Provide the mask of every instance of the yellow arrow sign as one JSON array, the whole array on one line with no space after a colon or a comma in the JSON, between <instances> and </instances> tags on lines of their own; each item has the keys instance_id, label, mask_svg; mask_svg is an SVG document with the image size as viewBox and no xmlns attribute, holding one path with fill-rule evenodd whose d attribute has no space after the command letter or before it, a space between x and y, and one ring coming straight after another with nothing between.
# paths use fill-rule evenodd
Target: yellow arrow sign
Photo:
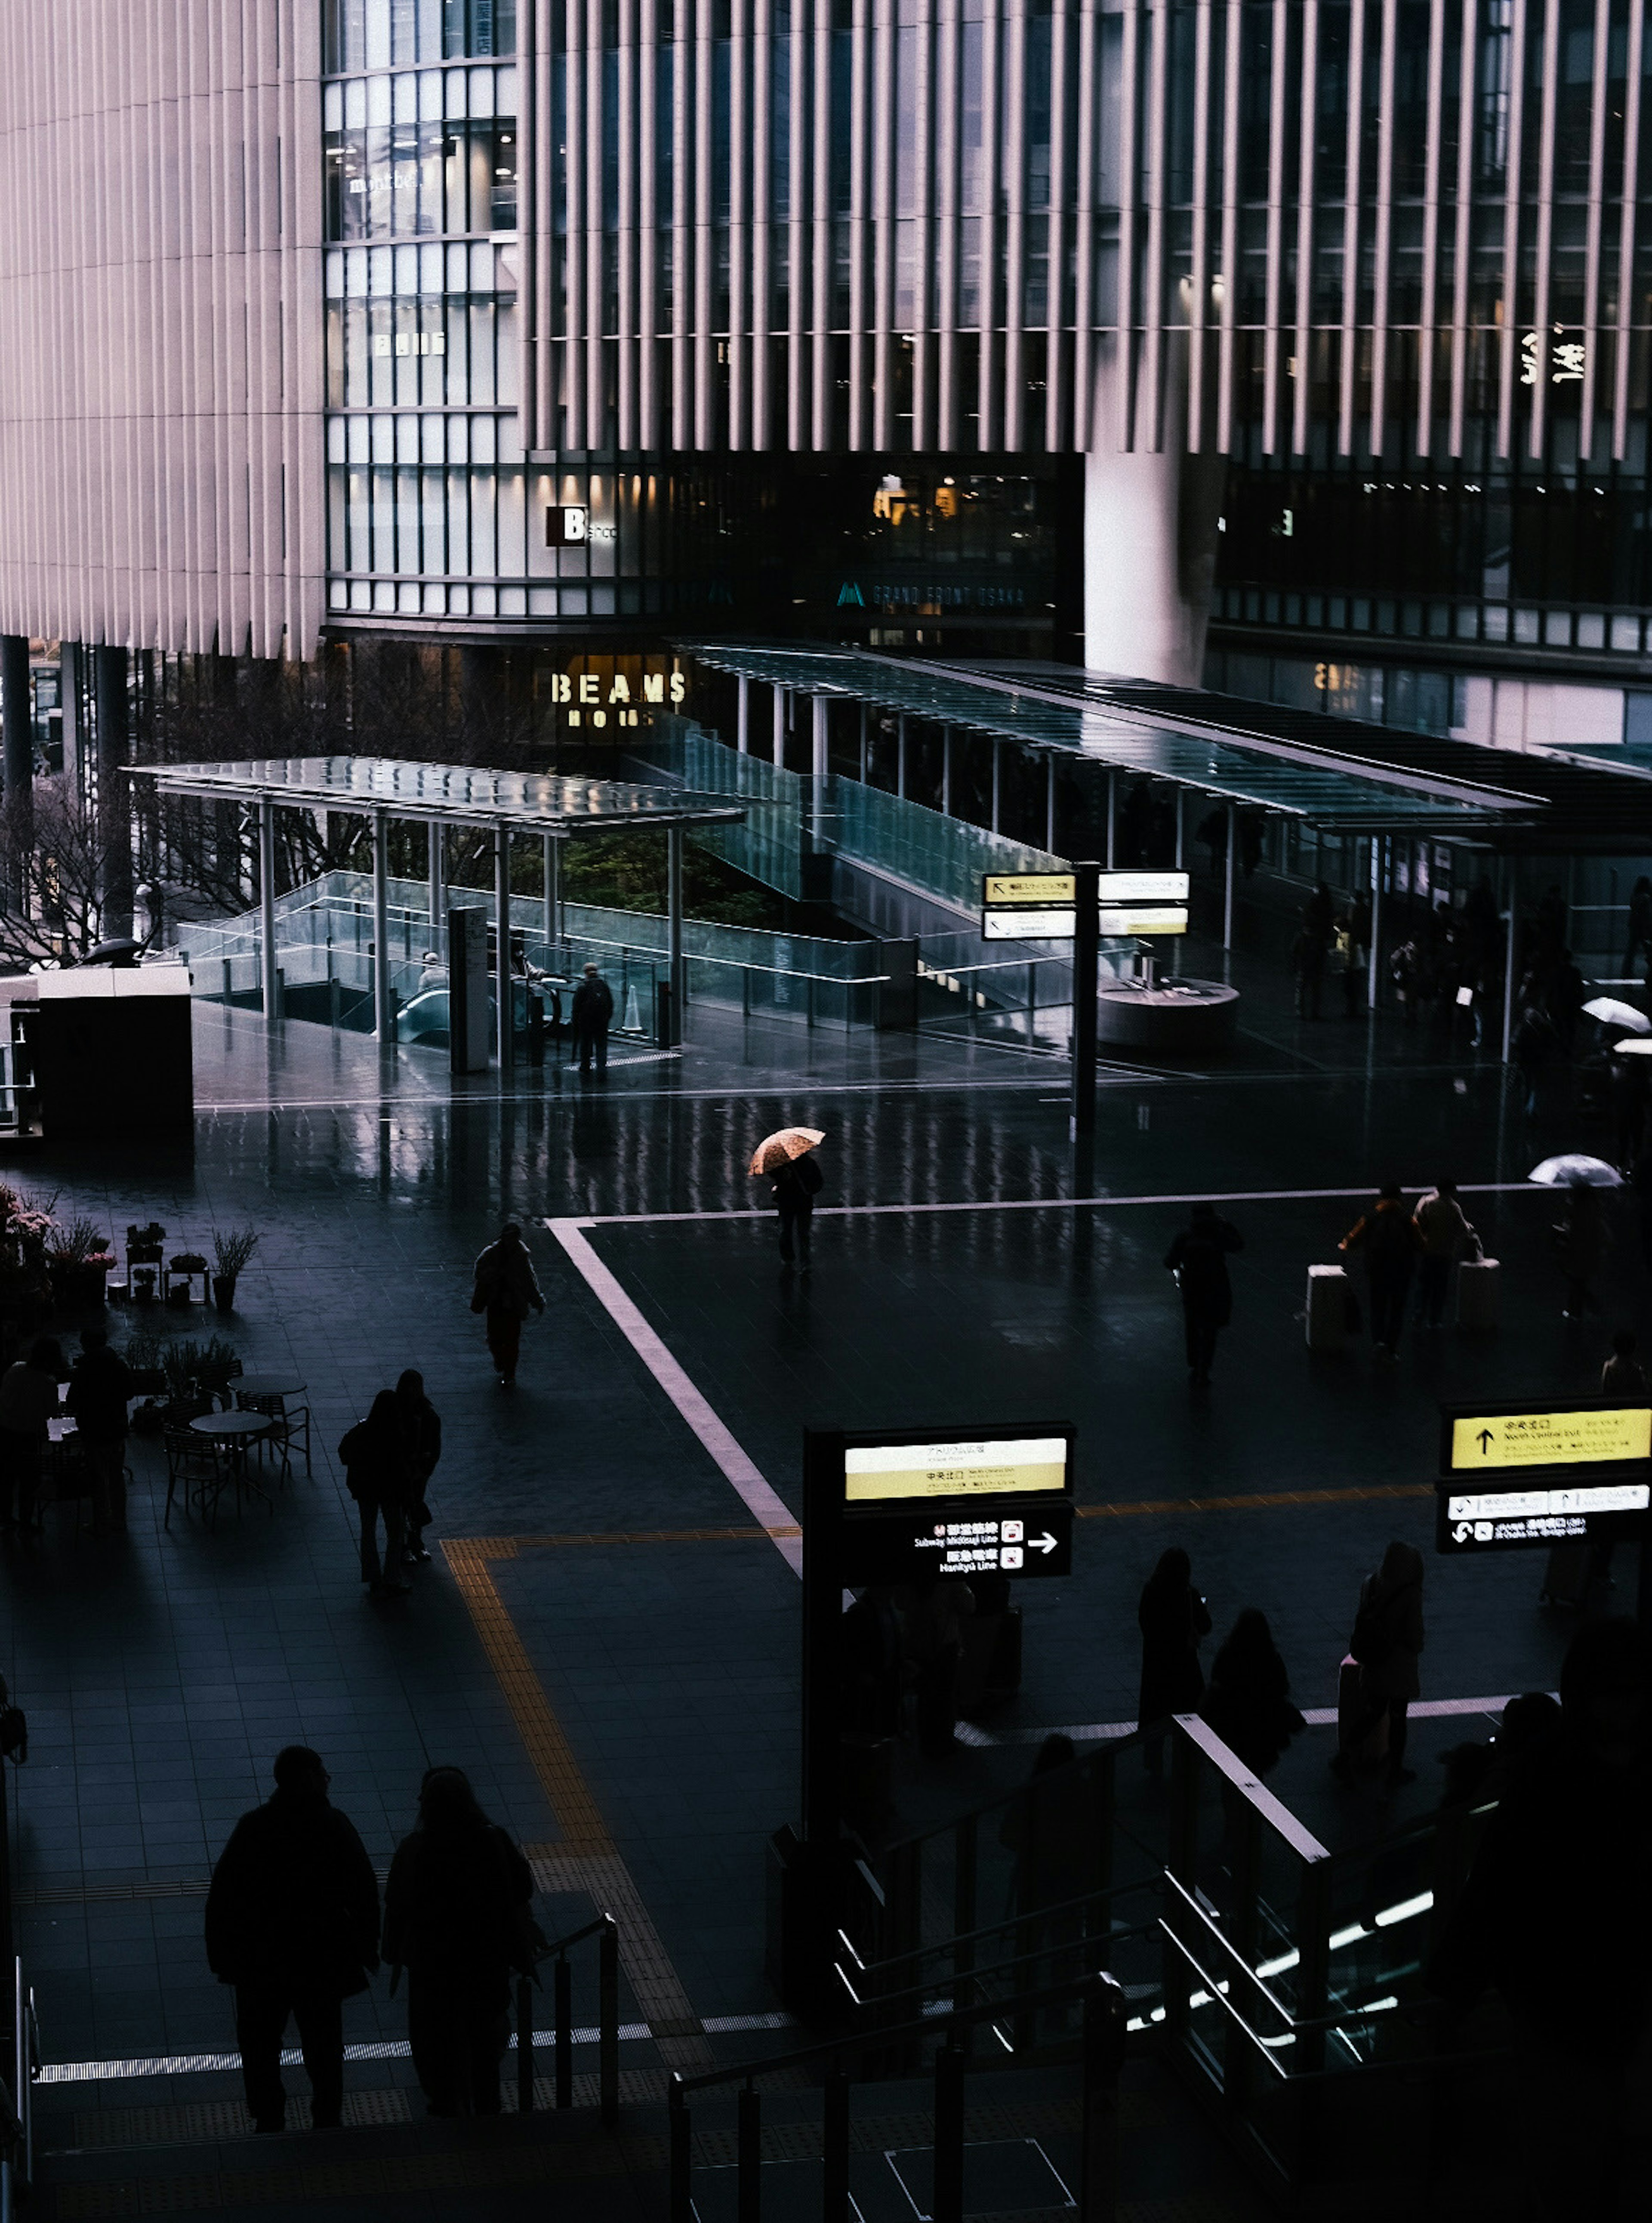
<instances>
[{"instance_id":1,"label":"yellow arrow sign","mask_svg":"<svg viewBox=\"0 0 1652 2223\"><path fill-rule=\"evenodd\" d=\"M1620 1464L1652 1458L1652 1407L1640 1406L1624 1408L1492 1414L1454 1419L1449 1464L1453 1474L1500 1468Z\"/></svg>"},{"instance_id":2,"label":"yellow arrow sign","mask_svg":"<svg viewBox=\"0 0 1652 2223\"><path fill-rule=\"evenodd\" d=\"M1075 902L1076 876L1067 874L984 875L984 903L986 906L1044 903L1071 905Z\"/></svg>"}]
</instances>

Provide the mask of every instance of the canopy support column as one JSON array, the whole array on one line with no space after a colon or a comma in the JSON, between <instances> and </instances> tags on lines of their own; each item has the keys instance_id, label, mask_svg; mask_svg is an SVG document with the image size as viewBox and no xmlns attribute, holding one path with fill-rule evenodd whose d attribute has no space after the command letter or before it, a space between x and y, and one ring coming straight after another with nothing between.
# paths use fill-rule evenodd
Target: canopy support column
<instances>
[{"instance_id":1,"label":"canopy support column","mask_svg":"<svg viewBox=\"0 0 1652 2223\"><path fill-rule=\"evenodd\" d=\"M990 829L996 835L1000 830L1002 782L1002 742L996 738L992 740Z\"/></svg>"},{"instance_id":2,"label":"canopy support column","mask_svg":"<svg viewBox=\"0 0 1652 2223\"><path fill-rule=\"evenodd\" d=\"M1232 951L1238 840L1237 812L1234 805L1229 802L1227 811L1222 946L1225 952Z\"/></svg>"},{"instance_id":3,"label":"canopy support column","mask_svg":"<svg viewBox=\"0 0 1652 2223\"><path fill-rule=\"evenodd\" d=\"M1382 885L1384 875L1384 836L1372 836L1370 850L1371 897L1371 929L1367 965L1367 1009L1373 1014L1377 1009L1379 998L1379 959L1382 923Z\"/></svg>"},{"instance_id":4,"label":"canopy support column","mask_svg":"<svg viewBox=\"0 0 1652 2223\"><path fill-rule=\"evenodd\" d=\"M869 706L863 702L859 710L859 780L865 784L869 779L870 735L869 731Z\"/></svg>"},{"instance_id":5,"label":"canopy support column","mask_svg":"<svg viewBox=\"0 0 1652 2223\"><path fill-rule=\"evenodd\" d=\"M1055 854L1056 825L1056 758L1054 750L1046 753L1046 849L1048 853Z\"/></svg>"},{"instance_id":6,"label":"canopy support column","mask_svg":"<svg viewBox=\"0 0 1652 2223\"><path fill-rule=\"evenodd\" d=\"M375 1034L382 1045L394 1041L394 1022L391 1006L391 973L388 929L388 884L387 821L382 810L372 814L374 1021Z\"/></svg>"},{"instance_id":7,"label":"canopy support column","mask_svg":"<svg viewBox=\"0 0 1652 2223\"><path fill-rule=\"evenodd\" d=\"M261 954L261 1006L267 1023L280 1016L276 958L274 894L274 804L262 800L257 806L260 867Z\"/></svg>"},{"instance_id":8,"label":"canopy support column","mask_svg":"<svg viewBox=\"0 0 1652 2223\"><path fill-rule=\"evenodd\" d=\"M777 766L783 765L785 752L786 703L784 690L777 684L772 689L772 761Z\"/></svg>"},{"instance_id":9,"label":"canopy support column","mask_svg":"<svg viewBox=\"0 0 1652 2223\"><path fill-rule=\"evenodd\" d=\"M673 1031L676 1042L682 1041L684 1030L682 928L682 891L683 829L679 823L668 828L668 956Z\"/></svg>"},{"instance_id":10,"label":"canopy support column","mask_svg":"<svg viewBox=\"0 0 1652 2223\"><path fill-rule=\"evenodd\" d=\"M501 1077L508 1073L512 1060L513 1003L511 969L510 901L510 835L503 824L495 827L494 838L496 953L495 992L496 1053Z\"/></svg>"},{"instance_id":11,"label":"canopy support column","mask_svg":"<svg viewBox=\"0 0 1652 2223\"><path fill-rule=\"evenodd\" d=\"M1115 768L1109 767L1107 773L1106 793L1106 866L1109 870L1115 868L1116 834L1116 789L1117 778Z\"/></svg>"},{"instance_id":12,"label":"canopy support column","mask_svg":"<svg viewBox=\"0 0 1652 2223\"><path fill-rule=\"evenodd\" d=\"M1186 790L1179 785L1175 789L1175 838L1174 868L1179 871L1184 869Z\"/></svg>"},{"instance_id":13,"label":"canopy support column","mask_svg":"<svg viewBox=\"0 0 1652 2223\"><path fill-rule=\"evenodd\" d=\"M896 797L903 799L907 794L908 766L908 721L904 714L901 714L897 720Z\"/></svg>"},{"instance_id":14,"label":"canopy support column","mask_svg":"<svg viewBox=\"0 0 1652 2223\"><path fill-rule=\"evenodd\" d=\"M547 834L543 840L543 936L548 946L554 946L560 937L560 842L557 837Z\"/></svg>"},{"instance_id":15,"label":"canopy support column","mask_svg":"<svg viewBox=\"0 0 1652 2223\"><path fill-rule=\"evenodd\" d=\"M943 746L940 808L943 815L951 815L952 806L952 749L953 728L950 725L943 727Z\"/></svg>"},{"instance_id":16,"label":"canopy support column","mask_svg":"<svg viewBox=\"0 0 1652 2223\"><path fill-rule=\"evenodd\" d=\"M750 741L750 681L747 676L740 675L738 679L737 748L740 754L749 753Z\"/></svg>"},{"instance_id":17,"label":"canopy support column","mask_svg":"<svg viewBox=\"0 0 1652 2223\"><path fill-rule=\"evenodd\" d=\"M427 821L428 878L429 884L428 908L432 946L439 951L444 947L440 939L444 926L445 878L444 829L441 820Z\"/></svg>"}]
</instances>

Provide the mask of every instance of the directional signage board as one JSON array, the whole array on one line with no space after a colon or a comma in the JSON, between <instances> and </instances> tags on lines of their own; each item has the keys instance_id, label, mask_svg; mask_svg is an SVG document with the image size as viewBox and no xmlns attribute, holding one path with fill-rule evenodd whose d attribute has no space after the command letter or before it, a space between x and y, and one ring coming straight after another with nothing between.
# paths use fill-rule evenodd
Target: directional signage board
<instances>
[{"instance_id":1,"label":"directional signage board","mask_svg":"<svg viewBox=\"0 0 1652 2223\"><path fill-rule=\"evenodd\" d=\"M1555 1487L1469 1491L1440 1485L1435 1541L1441 1552L1459 1553L1643 1535L1652 1502L1652 1483L1604 1482Z\"/></svg>"},{"instance_id":2,"label":"directional signage board","mask_svg":"<svg viewBox=\"0 0 1652 2223\"><path fill-rule=\"evenodd\" d=\"M1441 1471L1447 1476L1481 1475L1509 1469L1546 1469L1631 1465L1652 1458L1652 1404L1620 1405L1605 1400L1587 1404L1517 1404L1489 1412L1458 1407L1442 1413Z\"/></svg>"},{"instance_id":3,"label":"directional signage board","mask_svg":"<svg viewBox=\"0 0 1652 2223\"><path fill-rule=\"evenodd\" d=\"M843 1438L840 1510L836 1527L840 1581L847 1584L898 1583L931 1575L1003 1574L1016 1578L1066 1574L1071 1571L1073 1462L1071 1430L1004 1428L954 1438L927 1431Z\"/></svg>"},{"instance_id":4,"label":"directional signage board","mask_svg":"<svg viewBox=\"0 0 1652 2223\"><path fill-rule=\"evenodd\" d=\"M987 941L1072 939L1075 932L1075 879L1071 874L988 875L983 880L982 933ZM1103 936L1125 937L1186 933L1191 878L1186 872L1110 868L1097 874L1100 930Z\"/></svg>"}]
</instances>

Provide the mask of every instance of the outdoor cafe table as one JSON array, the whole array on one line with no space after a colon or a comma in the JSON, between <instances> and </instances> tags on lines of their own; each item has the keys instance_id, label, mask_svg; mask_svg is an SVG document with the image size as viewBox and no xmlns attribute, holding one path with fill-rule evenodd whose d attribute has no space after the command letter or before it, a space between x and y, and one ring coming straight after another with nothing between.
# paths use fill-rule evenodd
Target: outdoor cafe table
<instances>
[{"instance_id":1,"label":"outdoor cafe table","mask_svg":"<svg viewBox=\"0 0 1652 2223\"><path fill-rule=\"evenodd\" d=\"M306 1386L298 1376L271 1373L267 1374L246 1374L234 1379L231 1385L236 1395L242 1397L284 1398L302 1394Z\"/></svg>"},{"instance_id":2,"label":"outdoor cafe table","mask_svg":"<svg viewBox=\"0 0 1652 2223\"><path fill-rule=\"evenodd\" d=\"M270 1415L249 1412L236 1411L207 1414L192 1419L188 1424L192 1431L226 1447L239 1482L261 1496L267 1496L248 1473L247 1453L251 1442L269 1433L274 1424Z\"/></svg>"}]
</instances>

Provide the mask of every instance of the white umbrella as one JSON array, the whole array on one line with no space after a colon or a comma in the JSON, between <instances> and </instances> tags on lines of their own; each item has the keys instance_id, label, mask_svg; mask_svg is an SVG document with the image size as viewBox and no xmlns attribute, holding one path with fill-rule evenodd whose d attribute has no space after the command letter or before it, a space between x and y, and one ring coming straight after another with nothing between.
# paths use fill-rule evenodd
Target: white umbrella
<instances>
[{"instance_id":1,"label":"white umbrella","mask_svg":"<svg viewBox=\"0 0 1652 2223\"><path fill-rule=\"evenodd\" d=\"M1580 1154L1565 1154L1544 1160L1526 1177L1532 1182L1559 1187L1579 1185L1603 1187L1623 1186L1623 1176L1617 1169L1601 1159Z\"/></svg>"},{"instance_id":2,"label":"white umbrella","mask_svg":"<svg viewBox=\"0 0 1652 2223\"><path fill-rule=\"evenodd\" d=\"M1613 1045L1613 1055L1652 1057L1652 1036L1640 1036L1623 1039Z\"/></svg>"},{"instance_id":3,"label":"white umbrella","mask_svg":"<svg viewBox=\"0 0 1652 2223\"><path fill-rule=\"evenodd\" d=\"M1582 1006L1584 1013L1605 1024L1618 1028L1636 1035L1652 1036L1652 1020L1636 1008L1605 996L1590 1000Z\"/></svg>"}]
</instances>

